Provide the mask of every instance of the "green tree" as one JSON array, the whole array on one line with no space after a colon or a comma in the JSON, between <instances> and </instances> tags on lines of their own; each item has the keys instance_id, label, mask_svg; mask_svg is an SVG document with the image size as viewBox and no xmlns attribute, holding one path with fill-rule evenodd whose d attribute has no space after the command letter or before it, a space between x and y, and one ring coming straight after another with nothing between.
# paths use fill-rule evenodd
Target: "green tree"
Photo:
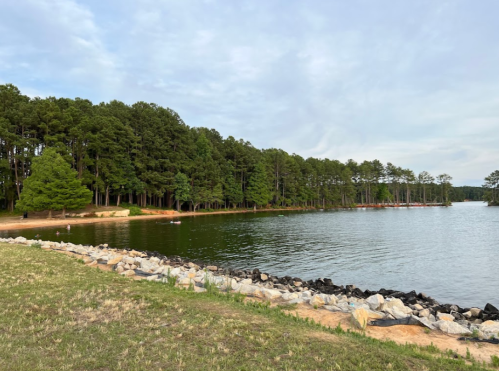
<instances>
[{"instance_id":1,"label":"green tree","mask_svg":"<svg viewBox=\"0 0 499 371\"><path fill-rule=\"evenodd\" d=\"M487 202L488 200L490 205L497 205L497 197L499 182L499 170L496 170L486 177L484 187L489 188L490 190L485 197Z\"/></svg>"},{"instance_id":2,"label":"green tree","mask_svg":"<svg viewBox=\"0 0 499 371\"><path fill-rule=\"evenodd\" d=\"M65 219L65 213L67 209L76 209L84 207L91 202L92 196L92 192L82 185L80 180L77 179L78 173L70 168L70 165L52 148L46 148L41 156L33 159L32 174L24 182L24 186L20 196L20 199L15 206L22 211L36 211L49 210L49 218L52 218L52 210L63 210L62 215Z\"/></svg>"},{"instance_id":3,"label":"green tree","mask_svg":"<svg viewBox=\"0 0 499 371\"><path fill-rule=\"evenodd\" d=\"M423 203L426 204L426 189L427 185L433 183L435 179L434 178L431 174L426 171L422 171L418 176L418 180L421 185L422 185L423 193Z\"/></svg>"},{"instance_id":4,"label":"green tree","mask_svg":"<svg viewBox=\"0 0 499 371\"><path fill-rule=\"evenodd\" d=\"M188 178L184 173L179 172L174 176L174 181L175 191L174 196L177 206L177 210L180 211L180 202L185 202L190 200L190 187Z\"/></svg>"},{"instance_id":5,"label":"green tree","mask_svg":"<svg viewBox=\"0 0 499 371\"><path fill-rule=\"evenodd\" d=\"M253 203L255 211L257 206L262 206L268 203L272 196L271 192L269 191L267 175L265 166L263 163L259 162L255 167L249 179L248 186L246 193L246 197L248 201Z\"/></svg>"},{"instance_id":6,"label":"green tree","mask_svg":"<svg viewBox=\"0 0 499 371\"><path fill-rule=\"evenodd\" d=\"M453 185L449 182L453 179L450 175L446 174L442 174L437 176L437 180L440 185L440 187L442 203L447 204L449 203L449 191Z\"/></svg>"},{"instance_id":7,"label":"green tree","mask_svg":"<svg viewBox=\"0 0 499 371\"><path fill-rule=\"evenodd\" d=\"M390 200L392 197L387 185L385 183L381 183L378 187L376 196L378 200L382 202L384 205L385 200Z\"/></svg>"},{"instance_id":8,"label":"green tree","mask_svg":"<svg viewBox=\"0 0 499 371\"><path fill-rule=\"evenodd\" d=\"M234 176L234 168L231 161L229 159L228 163L226 176L225 181L225 194L230 204L232 204L235 209L237 204L243 202L244 198L243 192L241 188L241 184L237 183Z\"/></svg>"}]
</instances>

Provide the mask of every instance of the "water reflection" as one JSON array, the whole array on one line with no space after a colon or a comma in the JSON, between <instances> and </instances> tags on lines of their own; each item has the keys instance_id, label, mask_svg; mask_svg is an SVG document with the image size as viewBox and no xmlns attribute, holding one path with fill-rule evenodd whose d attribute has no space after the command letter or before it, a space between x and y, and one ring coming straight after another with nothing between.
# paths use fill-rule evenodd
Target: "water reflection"
<instances>
[{"instance_id":1,"label":"water reflection","mask_svg":"<svg viewBox=\"0 0 499 371\"><path fill-rule=\"evenodd\" d=\"M297 276L306 279L329 276L337 284L354 284L363 289L393 288L406 291L415 290L424 292L442 302L451 302L466 306L476 305L483 306L487 301L499 307L497 288L499 282L495 260L498 250L499 231L497 227L499 208L488 208L482 203L462 203L449 208L401 208L311 212L286 212L284 217L277 217L281 212L202 216L183 218L180 225L154 220L137 220L89 225L73 225L70 234L60 227L6 232L0 232L1 236L24 236L32 239L39 232L43 239L88 244L107 243L112 246L158 251L168 255L178 255L239 268L258 268L273 274ZM57 230L64 233L56 235Z\"/></svg>"}]
</instances>

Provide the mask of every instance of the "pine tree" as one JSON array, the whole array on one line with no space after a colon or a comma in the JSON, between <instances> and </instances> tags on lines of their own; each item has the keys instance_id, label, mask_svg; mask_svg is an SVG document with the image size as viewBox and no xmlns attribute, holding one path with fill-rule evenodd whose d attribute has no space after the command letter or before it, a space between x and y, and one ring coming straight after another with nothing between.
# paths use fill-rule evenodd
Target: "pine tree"
<instances>
[{"instance_id":1,"label":"pine tree","mask_svg":"<svg viewBox=\"0 0 499 371\"><path fill-rule=\"evenodd\" d=\"M255 167L254 171L251 175L246 193L247 201L253 202L255 210L257 205L260 206L266 205L272 197L268 187L268 182L266 170L264 164L258 163Z\"/></svg>"},{"instance_id":2,"label":"pine tree","mask_svg":"<svg viewBox=\"0 0 499 371\"><path fill-rule=\"evenodd\" d=\"M190 188L188 179L186 175L180 172L175 175L174 180L175 191L174 195L177 206L177 210L180 211L180 202L187 202L190 198Z\"/></svg>"},{"instance_id":3,"label":"pine tree","mask_svg":"<svg viewBox=\"0 0 499 371\"><path fill-rule=\"evenodd\" d=\"M33 159L32 170L32 174L24 182L24 186L20 196L20 199L15 206L22 211L38 211L49 210L49 218L52 218L52 210L62 210L63 219L67 209L76 209L84 207L91 202L92 196L92 192L81 184L81 180L77 179L78 173L70 168L70 165L52 148L46 148L41 156Z\"/></svg>"},{"instance_id":4,"label":"pine tree","mask_svg":"<svg viewBox=\"0 0 499 371\"><path fill-rule=\"evenodd\" d=\"M231 161L229 161L227 168L225 183L225 194L229 202L236 208L237 204L243 202L244 198L244 194L241 188L241 184L237 183L234 178L234 168L232 165Z\"/></svg>"}]
</instances>

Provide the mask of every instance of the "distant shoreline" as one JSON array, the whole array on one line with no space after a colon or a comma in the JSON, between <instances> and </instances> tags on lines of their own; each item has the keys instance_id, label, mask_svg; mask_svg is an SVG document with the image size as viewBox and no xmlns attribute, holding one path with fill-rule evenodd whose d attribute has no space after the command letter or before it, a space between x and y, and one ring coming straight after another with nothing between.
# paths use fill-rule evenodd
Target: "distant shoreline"
<instances>
[{"instance_id":1,"label":"distant shoreline","mask_svg":"<svg viewBox=\"0 0 499 371\"><path fill-rule=\"evenodd\" d=\"M159 214L153 214L155 210L151 210L151 214L125 217L78 217L62 219L63 218L43 219L32 219L14 220L2 221L0 218L0 231L20 229L27 229L45 227L73 225L112 222L117 222L135 220L164 219L174 219L184 217L223 214L252 213L255 211L251 210L234 210L207 212L186 212L169 215ZM292 208L288 208L284 209L257 209L256 212L300 211L301 210L316 210L318 209Z\"/></svg>"},{"instance_id":2,"label":"distant shoreline","mask_svg":"<svg viewBox=\"0 0 499 371\"><path fill-rule=\"evenodd\" d=\"M155 210L150 210L152 214L123 217L77 217L62 219L63 218L43 219L39 218L33 219L28 218L20 220L16 217L4 218L5 220L0 219L0 231L6 231L10 230L65 226L68 224L73 225L128 221L133 220L166 219L172 219L184 217L223 214L240 214L258 212L300 211L311 211L324 210L319 208L284 208L280 209L257 209L255 212L253 209L241 210L240 209L208 212L187 212L177 213L170 215L158 214L154 214ZM429 207L444 206L441 204L430 204L426 205L420 204L411 204L408 206L404 204L391 204L381 205L369 204L367 205L357 205L354 207L348 207L326 208L326 210L343 209L372 208L392 208L415 207Z\"/></svg>"}]
</instances>

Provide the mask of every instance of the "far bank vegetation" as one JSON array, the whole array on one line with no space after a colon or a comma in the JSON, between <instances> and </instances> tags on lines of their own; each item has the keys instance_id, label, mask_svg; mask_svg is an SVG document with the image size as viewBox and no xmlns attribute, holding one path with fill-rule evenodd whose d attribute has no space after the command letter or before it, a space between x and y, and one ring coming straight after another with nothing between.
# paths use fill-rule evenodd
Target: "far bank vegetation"
<instances>
[{"instance_id":1,"label":"far bank vegetation","mask_svg":"<svg viewBox=\"0 0 499 371\"><path fill-rule=\"evenodd\" d=\"M377 160L358 162L350 159L344 163L337 160L306 158L274 148L259 150L247 141L231 137L223 138L216 130L200 127L188 127L174 110L151 103L140 102L130 105L117 101L95 104L82 98L30 98L22 94L17 87L8 84L0 86L0 208L13 211L22 191L26 180L32 173L33 159L41 155L46 148L51 148L62 157L76 174L77 179L92 193L92 203L96 206L119 205L124 202L141 207L175 208L182 210L265 207L348 207L358 204L374 204L447 203L457 198L468 198L462 189L459 195L451 184L452 177L447 174L432 175L425 171L418 174L389 162L384 164Z\"/></svg>"}]
</instances>

